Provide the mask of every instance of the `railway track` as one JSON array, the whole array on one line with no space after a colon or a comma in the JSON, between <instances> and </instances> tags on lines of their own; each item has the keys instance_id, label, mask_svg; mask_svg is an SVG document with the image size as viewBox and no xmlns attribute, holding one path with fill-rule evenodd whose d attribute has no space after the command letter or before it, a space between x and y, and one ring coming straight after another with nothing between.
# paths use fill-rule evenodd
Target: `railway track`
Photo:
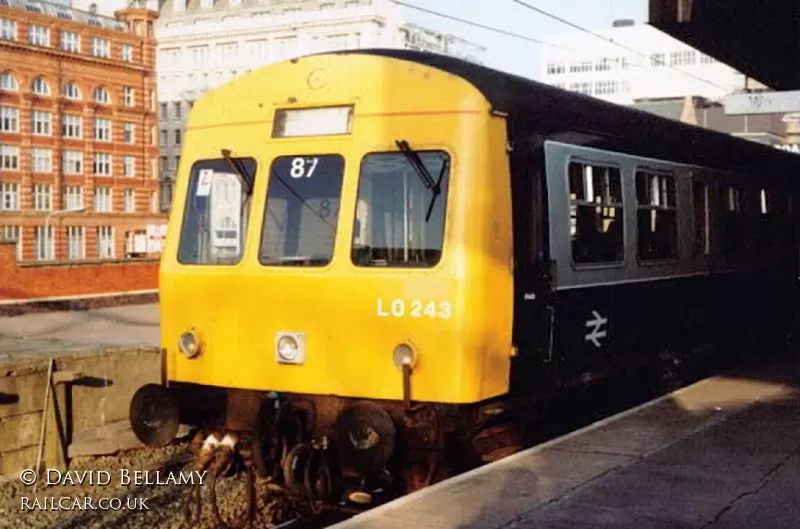
<instances>
[{"instance_id":1,"label":"railway track","mask_svg":"<svg viewBox=\"0 0 800 529\"><path fill-rule=\"evenodd\" d=\"M20 510L21 498L34 499L32 491L17 482L0 483L0 527L75 529L87 527L115 527L131 529L173 528L210 529L242 529L246 527L293 529L321 529L363 511L364 507L344 502L326 510L318 510L306 500L301 500L281 486L259 478L246 479L247 473L228 471L200 486L155 486L123 487L111 482L107 487L79 487L49 486L40 488L35 497L40 499L51 497L132 498L146 498L147 510ZM510 434L508 428L498 425L478 435L476 442L481 448L484 463L494 461L522 449L538 444L655 397L669 390L692 382L720 369L721 364L703 363L682 372L676 370L658 386L648 383L644 379L620 381L612 379L597 382L590 387L576 388L539 408L533 420ZM163 475L191 472L197 465L188 442L182 441L162 448L130 451L111 457L75 459L70 470L102 470L112 472L122 469L140 470ZM385 491L375 496L373 507L397 497Z\"/></svg>"}]
</instances>

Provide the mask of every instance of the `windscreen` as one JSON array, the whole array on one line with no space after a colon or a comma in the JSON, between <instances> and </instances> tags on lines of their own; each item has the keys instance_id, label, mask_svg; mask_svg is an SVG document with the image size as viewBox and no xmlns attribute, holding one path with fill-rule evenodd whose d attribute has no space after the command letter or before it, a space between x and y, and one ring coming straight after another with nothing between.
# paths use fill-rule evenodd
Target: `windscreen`
<instances>
[{"instance_id":1,"label":"windscreen","mask_svg":"<svg viewBox=\"0 0 800 529\"><path fill-rule=\"evenodd\" d=\"M183 264L210 265L230 265L238 263L242 256L247 229L247 220L250 207L249 193L256 171L256 161L250 158L220 159L198 161L192 167L185 206L178 253L178 261Z\"/></svg>"},{"instance_id":2,"label":"windscreen","mask_svg":"<svg viewBox=\"0 0 800 529\"><path fill-rule=\"evenodd\" d=\"M275 158L270 171L259 259L262 264L272 266L323 266L330 262L333 255L335 237L337 229L344 167L344 160L341 155L318 155L286 156Z\"/></svg>"},{"instance_id":3,"label":"windscreen","mask_svg":"<svg viewBox=\"0 0 800 529\"><path fill-rule=\"evenodd\" d=\"M440 151L421 151L416 153L427 172L439 186L439 194L426 185L424 179L405 154L397 152L368 154L364 159L361 166L351 260L358 266L413 267L432 267L440 260L442 252L449 170L449 155Z\"/></svg>"}]
</instances>

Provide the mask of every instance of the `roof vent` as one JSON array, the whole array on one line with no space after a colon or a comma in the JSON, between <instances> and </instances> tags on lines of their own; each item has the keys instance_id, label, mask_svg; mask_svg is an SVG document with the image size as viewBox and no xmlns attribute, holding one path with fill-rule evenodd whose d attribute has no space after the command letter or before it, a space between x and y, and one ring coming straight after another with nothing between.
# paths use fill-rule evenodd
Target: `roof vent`
<instances>
[{"instance_id":1,"label":"roof vent","mask_svg":"<svg viewBox=\"0 0 800 529\"><path fill-rule=\"evenodd\" d=\"M634 26L636 22L632 19L619 19L614 21L613 20L612 27L616 28L621 27L627 27Z\"/></svg>"}]
</instances>

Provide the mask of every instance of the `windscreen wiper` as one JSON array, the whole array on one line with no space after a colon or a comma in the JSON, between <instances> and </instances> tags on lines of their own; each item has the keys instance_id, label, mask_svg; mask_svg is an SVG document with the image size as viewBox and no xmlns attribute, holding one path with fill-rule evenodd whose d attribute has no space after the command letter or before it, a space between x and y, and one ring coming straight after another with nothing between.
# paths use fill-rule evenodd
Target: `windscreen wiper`
<instances>
[{"instance_id":1,"label":"windscreen wiper","mask_svg":"<svg viewBox=\"0 0 800 529\"><path fill-rule=\"evenodd\" d=\"M221 149L221 155L234 171L240 182L240 184L245 192L245 196L248 197L252 194L254 184L254 180L251 175L249 175L244 167L239 160L231 157L231 149Z\"/></svg>"},{"instance_id":2,"label":"windscreen wiper","mask_svg":"<svg viewBox=\"0 0 800 529\"><path fill-rule=\"evenodd\" d=\"M401 151L415 170L424 186L432 191L432 196L429 205L425 220L428 222L436 199L441 192L441 182L449 162L445 160L437 180L434 180L427 169L416 151L414 151L406 140L396 140L396 144Z\"/></svg>"}]
</instances>

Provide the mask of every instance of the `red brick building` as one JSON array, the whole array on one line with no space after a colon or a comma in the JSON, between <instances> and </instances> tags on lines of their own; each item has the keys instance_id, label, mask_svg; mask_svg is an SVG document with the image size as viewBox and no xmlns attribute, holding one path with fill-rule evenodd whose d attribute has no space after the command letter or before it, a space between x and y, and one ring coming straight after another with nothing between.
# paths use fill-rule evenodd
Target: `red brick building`
<instances>
[{"instance_id":1,"label":"red brick building","mask_svg":"<svg viewBox=\"0 0 800 529\"><path fill-rule=\"evenodd\" d=\"M158 247L145 247L145 233L167 223L159 207L158 151L155 73L155 44L153 24L159 13L146 9L145 2L130 2L129 7L116 13L116 19L36 0L0 0L0 211L0 239L17 239L17 257L24 261L119 259L132 255L158 252Z\"/></svg>"}]
</instances>

